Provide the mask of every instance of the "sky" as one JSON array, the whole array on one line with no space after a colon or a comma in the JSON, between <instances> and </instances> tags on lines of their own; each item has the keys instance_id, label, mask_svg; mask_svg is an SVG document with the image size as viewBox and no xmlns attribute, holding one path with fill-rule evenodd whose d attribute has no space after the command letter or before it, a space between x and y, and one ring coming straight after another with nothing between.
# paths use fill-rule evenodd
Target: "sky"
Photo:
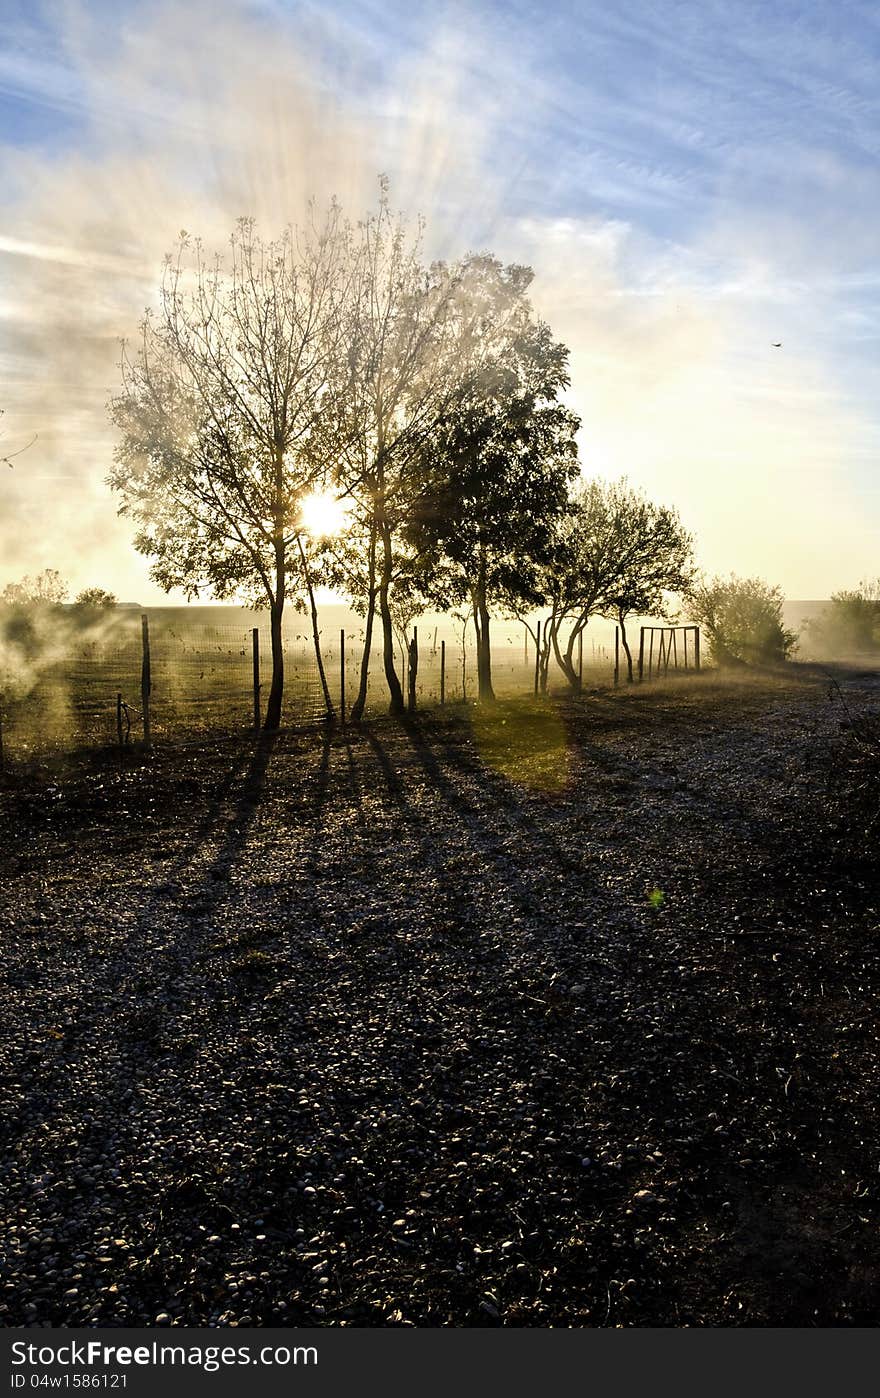
<instances>
[{"instance_id":1,"label":"sky","mask_svg":"<svg viewBox=\"0 0 880 1398\"><path fill-rule=\"evenodd\" d=\"M760 574L795 598L818 598L880 573L880 395L877 391L880 275L880 11L872 1L567 0L563 3L400 3L396 0L192 0L188 3L2 0L0 27L0 456L36 439L0 476L0 584L46 567L58 567L75 590L95 583L145 605L163 600L105 482L114 447L105 404L118 385L119 345L156 297L162 257L184 227L221 250L238 216L253 215L268 237L301 217L307 200L337 196L355 218L375 204L377 176L388 174L394 205L426 218L429 249L446 257L481 249L534 266L533 302L571 351L571 402L581 416L580 452L585 473L627 477L658 500L679 507L708 572Z\"/></svg>"}]
</instances>

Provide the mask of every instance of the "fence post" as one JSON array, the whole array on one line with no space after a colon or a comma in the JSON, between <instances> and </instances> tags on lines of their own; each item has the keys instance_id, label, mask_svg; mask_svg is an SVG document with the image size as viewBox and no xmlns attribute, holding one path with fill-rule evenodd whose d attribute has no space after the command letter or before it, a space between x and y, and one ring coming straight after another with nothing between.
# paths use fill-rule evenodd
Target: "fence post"
<instances>
[{"instance_id":1,"label":"fence post","mask_svg":"<svg viewBox=\"0 0 880 1398\"><path fill-rule=\"evenodd\" d=\"M619 662L620 640L620 629L617 625L615 628L615 647L614 670L614 686L619 687Z\"/></svg>"},{"instance_id":2,"label":"fence post","mask_svg":"<svg viewBox=\"0 0 880 1398\"><path fill-rule=\"evenodd\" d=\"M254 729L259 730L261 722L260 681L260 665L259 632L258 628L252 628L252 665L253 687L253 711Z\"/></svg>"},{"instance_id":3,"label":"fence post","mask_svg":"<svg viewBox=\"0 0 880 1398\"><path fill-rule=\"evenodd\" d=\"M121 749L123 745L122 718L122 696L121 692L117 692L116 703L116 723L118 744Z\"/></svg>"},{"instance_id":4,"label":"fence post","mask_svg":"<svg viewBox=\"0 0 880 1398\"><path fill-rule=\"evenodd\" d=\"M346 678L345 671L345 631L341 628L340 635L340 721L343 726L345 725L345 709L346 705L345 682Z\"/></svg>"},{"instance_id":5,"label":"fence post","mask_svg":"<svg viewBox=\"0 0 880 1398\"><path fill-rule=\"evenodd\" d=\"M700 630L699 626L694 626L694 667L697 672L700 672Z\"/></svg>"},{"instance_id":6,"label":"fence post","mask_svg":"<svg viewBox=\"0 0 880 1398\"><path fill-rule=\"evenodd\" d=\"M445 679L446 657L446 644L445 639L441 639L441 646L440 675L440 705L445 706Z\"/></svg>"},{"instance_id":7,"label":"fence post","mask_svg":"<svg viewBox=\"0 0 880 1398\"><path fill-rule=\"evenodd\" d=\"M150 701L151 691L151 661L148 619L147 614L142 614L142 663L141 686L141 699L143 723L144 744L148 749L151 745Z\"/></svg>"},{"instance_id":8,"label":"fence post","mask_svg":"<svg viewBox=\"0 0 880 1398\"><path fill-rule=\"evenodd\" d=\"M541 641L541 633L542 625L540 617L537 622L536 635L536 653L534 683L534 696L537 697L539 693L540 665Z\"/></svg>"},{"instance_id":9,"label":"fence post","mask_svg":"<svg viewBox=\"0 0 880 1398\"><path fill-rule=\"evenodd\" d=\"M640 637L638 667L638 677L640 684L643 680L644 664L645 632L646 629L643 625L640 629Z\"/></svg>"}]
</instances>

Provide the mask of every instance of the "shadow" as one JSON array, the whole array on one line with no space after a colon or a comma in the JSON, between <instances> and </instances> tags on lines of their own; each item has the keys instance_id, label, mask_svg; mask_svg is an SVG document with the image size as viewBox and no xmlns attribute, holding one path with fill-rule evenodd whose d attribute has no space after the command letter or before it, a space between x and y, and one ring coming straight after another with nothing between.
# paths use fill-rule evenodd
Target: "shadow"
<instances>
[{"instance_id":1,"label":"shadow","mask_svg":"<svg viewBox=\"0 0 880 1398\"><path fill-rule=\"evenodd\" d=\"M76 1017L67 1024L67 1037L73 1061L63 1069L56 1063L48 1080L23 1103L17 1122L7 1117L7 1132L30 1129L34 1120L45 1120L64 1107L77 1078L76 1062L82 1047L82 1032L93 1025L116 1041L130 1037L143 1042L141 1060L145 1069L161 1052L155 1045L180 1008L179 986L200 924L210 919L227 892L230 872L240 856L259 805L278 735L260 734L250 756L239 761L213 801L211 812L201 821L182 854L163 872L162 881L147 894L137 913L134 927L112 959L102 959L88 996L79 998ZM199 857L218 829L217 811L246 767L232 815L225 821L216 853L200 872L197 867ZM101 1083L102 1096L112 1101L125 1084L112 1078ZM181 877L199 879L199 887L193 894L180 887ZM112 986L113 1002L107 1000L107 988Z\"/></svg>"},{"instance_id":2,"label":"shadow","mask_svg":"<svg viewBox=\"0 0 880 1398\"><path fill-rule=\"evenodd\" d=\"M359 773L351 738L351 730L347 727L341 727L341 739L345 751L350 794L359 828L364 832L367 828L367 823L364 803L363 788Z\"/></svg>"},{"instance_id":3,"label":"shadow","mask_svg":"<svg viewBox=\"0 0 880 1398\"><path fill-rule=\"evenodd\" d=\"M775 1243L779 1182L817 1180L814 1150L846 1147L838 1192L840 1234L851 1224L853 1182L869 1159L862 1113L824 1115L849 1080L837 1081L830 1047L841 1045L839 1011L865 972L863 927L849 928L850 958L834 971L847 931L829 899L812 919L826 927L824 961L814 971L815 946L790 935L778 967L773 948L726 951L712 941L717 925L740 913L750 871L737 869L737 888L720 897L712 849L700 866L689 831L654 807L658 842L706 880L658 914L637 908L638 835L613 886L589 866L607 796L599 790L589 808L519 787L484 765L465 725L432 725L430 719L329 734L281 762L277 737L256 745L227 812L204 839L196 908L161 894L140 908L139 976L121 984L117 1012L106 974L85 1007L108 1020L79 1063L65 1064L63 1115L50 1133L35 1128L19 1150L20 1196L31 1229L46 1236L65 1212L64 1253L84 1256L79 1303L66 1301L69 1278L50 1272L38 1292L41 1322L82 1324L86 1304L101 1307L100 1325L171 1309L176 1322L225 1324L221 1308L242 1306L254 1324L377 1323L392 1304L420 1324L474 1323L474 1297L491 1284L511 1324L691 1323L689 1270L708 1236L719 1244L725 1294L749 1276L751 1254L729 1255L733 1215L754 1205L760 1224L741 1238L770 1257L769 1286L787 1261ZM228 970L230 950L277 948L278 976ZM808 1316L805 1285L790 1273L775 1320ZM779 1226L817 1267L825 1254L797 1239L798 1212ZM838 979L827 1032L812 1018ZM553 1278L547 1312L534 1311L543 1276ZM245 1277L247 1301L230 1299L228 1279ZM197 959L211 938L221 939L211 961ZM153 943L147 917L168 918ZM828 1202L816 1184L809 1206Z\"/></svg>"},{"instance_id":4,"label":"shadow","mask_svg":"<svg viewBox=\"0 0 880 1398\"><path fill-rule=\"evenodd\" d=\"M388 793L399 807L406 810L408 804L406 799L404 785L399 773L395 768L375 732L371 728L365 727L361 730L379 765ZM407 726L402 722L401 727Z\"/></svg>"},{"instance_id":5,"label":"shadow","mask_svg":"<svg viewBox=\"0 0 880 1398\"><path fill-rule=\"evenodd\" d=\"M321 754L314 785L310 822L312 833L310 844L309 870L313 877L317 875L320 840L325 824L325 815L329 786L331 749L331 732L325 724L321 726Z\"/></svg>"}]
</instances>

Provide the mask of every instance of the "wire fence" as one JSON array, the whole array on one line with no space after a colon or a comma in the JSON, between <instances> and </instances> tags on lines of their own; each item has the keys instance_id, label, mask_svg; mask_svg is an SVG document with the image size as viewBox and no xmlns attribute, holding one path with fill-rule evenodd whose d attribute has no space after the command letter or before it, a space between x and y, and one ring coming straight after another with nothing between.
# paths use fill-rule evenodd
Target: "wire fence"
<instances>
[{"instance_id":1,"label":"wire fence","mask_svg":"<svg viewBox=\"0 0 880 1398\"><path fill-rule=\"evenodd\" d=\"M476 699L478 690L477 657L471 636L449 622L418 627L419 652L416 688L418 704L425 706L442 702L453 703ZM491 628L491 670L493 690L499 699L533 694L535 681L535 644L522 624L494 621ZM584 640L580 651L584 686L599 686L614 683L614 647L589 638ZM380 654L376 654L372 666L380 701L388 703ZM407 666L405 649L398 643L396 654L397 668L405 693L407 686Z\"/></svg>"},{"instance_id":2,"label":"wire fence","mask_svg":"<svg viewBox=\"0 0 880 1398\"><path fill-rule=\"evenodd\" d=\"M271 675L270 636L266 618L232 610L232 620L193 620L184 609L158 609L145 613L133 608L84 617L69 608L0 625L0 755L7 763L37 755L143 741L146 723L153 743L241 730L255 723L255 682L260 713L264 713ZM419 707L459 703L477 697L477 668L473 637L446 618L420 626L416 694ZM319 722L326 712L312 638L302 618L294 616L284 631L284 722L293 725ZM522 624L493 622L492 673L494 690L500 699L533 693L535 678L535 646ZM363 625L350 620L346 629L325 626L321 635L323 661L333 705L349 710L358 689L364 641ZM614 647L590 638L582 646L583 683L587 686L613 683ZM366 714L384 712L388 704L380 628L376 628L369 657ZM407 692L407 637L395 638L395 665L405 696ZM259 661L255 671L253 630L257 629Z\"/></svg>"}]
</instances>

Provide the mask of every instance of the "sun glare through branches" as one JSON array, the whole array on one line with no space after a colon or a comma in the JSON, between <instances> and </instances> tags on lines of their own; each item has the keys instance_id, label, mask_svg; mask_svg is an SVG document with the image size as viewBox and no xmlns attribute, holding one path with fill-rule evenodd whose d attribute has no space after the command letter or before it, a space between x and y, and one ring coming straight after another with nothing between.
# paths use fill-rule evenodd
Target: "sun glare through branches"
<instances>
[{"instance_id":1,"label":"sun glare through branches","mask_svg":"<svg viewBox=\"0 0 880 1398\"><path fill-rule=\"evenodd\" d=\"M315 491L303 498L300 509L300 523L305 532L316 538L334 537L344 532L349 520L349 511L344 502L336 497L332 492Z\"/></svg>"}]
</instances>

